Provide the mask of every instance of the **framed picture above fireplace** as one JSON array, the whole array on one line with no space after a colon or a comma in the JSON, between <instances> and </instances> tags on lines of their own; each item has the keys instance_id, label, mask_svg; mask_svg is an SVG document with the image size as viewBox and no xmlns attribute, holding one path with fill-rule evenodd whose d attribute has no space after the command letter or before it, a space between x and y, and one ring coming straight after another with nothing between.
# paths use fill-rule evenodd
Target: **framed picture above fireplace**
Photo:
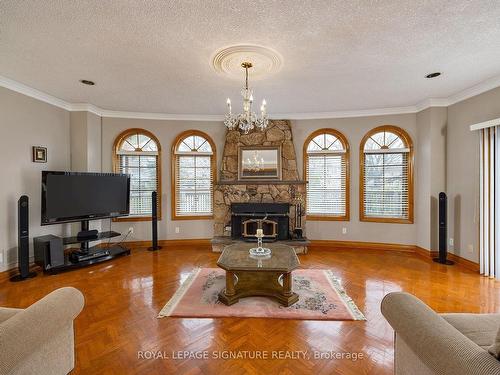
<instances>
[{"instance_id":1,"label":"framed picture above fireplace","mask_svg":"<svg viewBox=\"0 0 500 375\"><path fill-rule=\"evenodd\" d=\"M281 146L241 146L239 149L238 180L281 180Z\"/></svg>"}]
</instances>

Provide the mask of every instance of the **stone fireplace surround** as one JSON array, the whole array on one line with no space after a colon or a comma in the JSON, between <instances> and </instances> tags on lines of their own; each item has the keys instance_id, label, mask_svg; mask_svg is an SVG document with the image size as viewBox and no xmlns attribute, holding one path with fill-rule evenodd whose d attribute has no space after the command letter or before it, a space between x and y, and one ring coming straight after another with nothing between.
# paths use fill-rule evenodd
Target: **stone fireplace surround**
<instances>
[{"instance_id":1,"label":"stone fireplace surround","mask_svg":"<svg viewBox=\"0 0 500 375\"><path fill-rule=\"evenodd\" d=\"M214 188L214 237L212 241L213 251L222 251L225 246L234 242L231 238L230 228L231 222L231 204L236 203L286 203L290 204L289 220L290 232L294 230L295 218L294 202L297 198L301 199L303 206L302 226L305 237L306 229L305 204L306 182L299 179L298 168L290 122L286 120L271 120L266 131L254 130L247 134L243 134L237 130L227 130L219 179ZM238 151L241 146L281 146L281 156L282 180L262 180L256 181L238 180ZM309 240L299 241L287 240L298 252L306 252Z\"/></svg>"}]
</instances>

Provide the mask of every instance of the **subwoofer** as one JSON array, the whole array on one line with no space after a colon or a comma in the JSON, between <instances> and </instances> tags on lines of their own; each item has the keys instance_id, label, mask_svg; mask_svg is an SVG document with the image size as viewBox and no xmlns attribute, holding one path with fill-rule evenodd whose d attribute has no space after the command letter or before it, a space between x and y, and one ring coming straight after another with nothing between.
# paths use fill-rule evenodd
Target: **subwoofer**
<instances>
[{"instance_id":1,"label":"subwoofer","mask_svg":"<svg viewBox=\"0 0 500 375\"><path fill-rule=\"evenodd\" d=\"M18 266L19 274L10 278L10 280L16 282L35 277L37 272L30 272L29 269L29 200L28 196L24 195L18 199Z\"/></svg>"},{"instance_id":2,"label":"subwoofer","mask_svg":"<svg viewBox=\"0 0 500 375\"><path fill-rule=\"evenodd\" d=\"M148 250L153 251L161 249L162 247L158 245L158 209L158 205L157 192L153 191L151 195L152 203L152 221L151 219L152 227L152 246L148 248Z\"/></svg>"},{"instance_id":3,"label":"subwoofer","mask_svg":"<svg viewBox=\"0 0 500 375\"><path fill-rule=\"evenodd\" d=\"M439 195L439 249L439 257L432 259L436 262L447 265L452 265L455 263L452 261L447 259L447 225L448 227L447 218L447 197L444 192L440 192Z\"/></svg>"}]
</instances>

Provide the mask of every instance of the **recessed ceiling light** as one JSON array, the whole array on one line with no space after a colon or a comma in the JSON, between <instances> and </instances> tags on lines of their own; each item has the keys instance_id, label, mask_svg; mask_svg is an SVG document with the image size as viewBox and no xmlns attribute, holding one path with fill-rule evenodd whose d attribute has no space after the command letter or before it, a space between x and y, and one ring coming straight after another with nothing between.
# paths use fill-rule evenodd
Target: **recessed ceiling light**
<instances>
[{"instance_id":1,"label":"recessed ceiling light","mask_svg":"<svg viewBox=\"0 0 500 375\"><path fill-rule=\"evenodd\" d=\"M95 82L88 80L83 79L79 81L80 83L91 86L95 85Z\"/></svg>"},{"instance_id":2,"label":"recessed ceiling light","mask_svg":"<svg viewBox=\"0 0 500 375\"><path fill-rule=\"evenodd\" d=\"M427 78L434 78L439 76L443 73L439 72L435 72L428 74L424 77Z\"/></svg>"}]
</instances>

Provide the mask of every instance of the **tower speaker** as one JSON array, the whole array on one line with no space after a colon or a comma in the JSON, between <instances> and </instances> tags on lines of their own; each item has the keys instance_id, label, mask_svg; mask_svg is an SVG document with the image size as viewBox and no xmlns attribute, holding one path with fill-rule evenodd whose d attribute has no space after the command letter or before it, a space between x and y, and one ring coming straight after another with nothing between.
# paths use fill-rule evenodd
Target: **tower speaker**
<instances>
[{"instance_id":1,"label":"tower speaker","mask_svg":"<svg viewBox=\"0 0 500 375\"><path fill-rule=\"evenodd\" d=\"M18 199L18 266L19 274L10 278L10 280L16 282L35 277L37 273L29 271L29 200L28 196L24 195Z\"/></svg>"},{"instance_id":2,"label":"tower speaker","mask_svg":"<svg viewBox=\"0 0 500 375\"><path fill-rule=\"evenodd\" d=\"M439 257L432 259L436 262L443 264L449 265L453 265L455 263L452 261L447 259L447 228L448 224L447 219L447 197L444 192L440 192L439 195Z\"/></svg>"},{"instance_id":3,"label":"tower speaker","mask_svg":"<svg viewBox=\"0 0 500 375\"><path fill-rule=\"evenodd\" d=\"M151 195L152 203L152 221L151 219L152 227L152 246L148 248L148 250L153 251L161 249L162 247L158 245L158 218L157 214L158 210L157 204L158 206L157 192L153 191Z\"/></svg>"}]
</instances>

